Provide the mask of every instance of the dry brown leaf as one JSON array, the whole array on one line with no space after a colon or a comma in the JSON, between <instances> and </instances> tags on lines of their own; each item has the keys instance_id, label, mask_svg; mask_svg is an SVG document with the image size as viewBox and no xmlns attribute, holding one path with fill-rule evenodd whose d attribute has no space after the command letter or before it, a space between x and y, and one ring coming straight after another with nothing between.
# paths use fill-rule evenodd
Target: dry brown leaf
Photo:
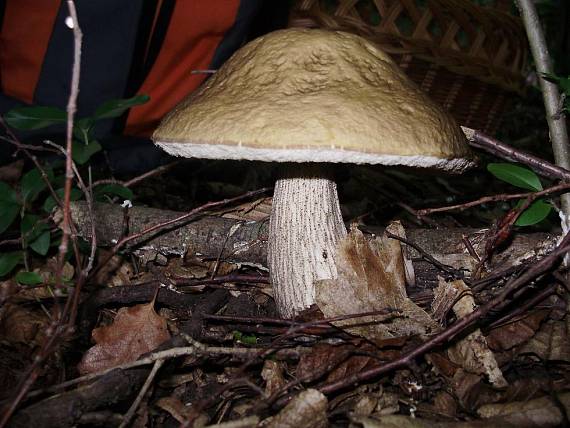
<instances>
[{"instance_id":1,"label":"dry brown leaf","mask_svg":"<svg viewBox=\"0 0 570 428\"><path fill-rule=\"evenodd\" d=\"M354 350L354 347L350 345L341 345L335 346L327 344L316 344L312 348L310 353L302 355L296 369L296 377L305 381L313 381L323 376L331 371L342 362L346 360Z\"/></svg>"},{"instance_id":2,"label":"dry brown leaf","mask_svg":"<svg viewBox=\"0 0 570 428\"><path fill-rule=\"evenodd\" d=\"M451 361L459 365L469 372L476 374L483 374L487 376L491 384L497 388L503 388L507 386L507 382L504 378L493 353L487 345L486 339L483 335L480 329L475 329L448 349L448 355ZM435 292L435 296L446 296L445 300L451 299L453 305L452 309L458 319L462 318L472 313L476 309L476 304L470 289L462 280L447 282L440 278L438 288Z\"/></svg>"},{"instance_id":3,"label":"dry brown leaf","mask_svg":"<svg viewBox=\"0 0 570 428\"><path fill-rule=\"evenodd\" d=\"M498 416L506 423L502 425L488 424L492 426L505 426L507 422L513 426L524 427L553 427L562 426L565 420L565 415L562 414L560 406L564 408L567 415L570 411L570 392L558 394L555 401L550 397L544 397L524 402L513 402L502 404L491 404L483 406L478 409L478 414L484 418L493 418L495 421Z\"/></svg>"},{"instance_id":4,"label":"dry brown leaf","mask_svg":"<svg viewBox=\"0 0 570 428\"><path fill-rule=\"evenodd\" d=\"M456 372L451 382L455 395L463 407L468 410L473 410L484 404L497 402L502 396L500 392L494 389L483 380L483 376L470 373L460 368Z\"/></svg>"},{"instance_id":5,"label":"dry brown leaf","mask_svg":"<svg viewBox=\"0 0 570 428\"><path fill-rule=\"evenodd\" d=\"M1 307L0 316L0 337L4 342L12 344L21 343L31 347L39 344L44 340L46 331L50 323L49 317L40 309L34 310L27 308L23 305L7 303Z\"/></svg>"},{"instance_id":6,"label":"dry brown leaf","mask_svg":"<svg viewBox=\"0 0 570 428\"><path fill-rule=\"evenodd\" d=\"M457 403L455 399L452 394L444 390L442 390L437 392L434 398L434 408L436 412L442 415L449 417L455 417L457 410Z\"/></svg>"},{"instance_id":7,"label":"dry brown leaf","mask_svg":"<svg viewBox=\"0 0 570 428\"><path fill-rule=\"evenodd\" d=\"M261 374L266 383L265 390L265 395L270 396L279 390L287 383L284 376L284 368L282 363L275 361L269 360L265 360L263 368Z\"/></svg>"},{"instance_id":8,"label":"dry brown leaf","mask_svg":"<svg viewBox=\"0 0 570 428\"><path fill-rule=\"evenodd\" d=\"M548 317L550 310L538 310L527 313L523 318L513 322L508 322L501 326L492 329L487 337L487 342L490 348L496 351L504 351L509 350L516 346L523 344L533 336L539 328L544 319Z\"/></svg>"},{"instance_id":9,"label":"dry brown leaf","mask_svg":"<svg viewBox=\"0 0 570 428\"><path fill-rule=\"evenodd\" d=\"M96 344L85 353L78 367L79 371L83 374L100 371L121 364L134 361L141 355L152 350L170 338L165 319L159 316L154 309L154 302L147 304L133 306L120 309L111 325L97 328L93 331L92 336Z\"/></svg>"},{"instance_id":10,"label":"dry brown leaf","mask_svg":"<svg viewBox=\"0 0 570 428\"><path fill-rule=\"evenodd\" d=\"M157 400L154 404L156 406L169 414L180 423L184 423L187 419L190 414L190 408L183 403L179 398L172 396L167 397L163 397Z\"/></svg>"},{"instance_id":11,"label":"dry brown leaf","mask_svg":"<svg viewBox=\"0 0 570 428\"><path fill-rule=\"evenodd\" d=\"M276 415L262 422L262 426L266 428L297 428L301 427L308 428L324 428L328 426L327 416L326 412L328 403L326 398L320 391L313 389L307 389L299 394L294 398Z\"/></svg>"},{"instance_id":12,"label":"dry brown leaf","mask_svg":"<svg viewBox=\"0 0 570 428\"><path fill-rule=\"evenodd\" d=\"M517 351L520 353L527 353L536 355L542 360L556 360L570 362L570 316L567 315L565 319L561 321L549 321L543 324L536 334L524 345Z\"/></svg>"},{"instance_id":13,"label":"dry brown leaf","mask_svg":"<svg viewBox=\"0 0 570 428\"><path fill-rule=\"evenodd\" d=\"M405 287L405 272L404 259L400 242L386 237L376 238L369 242L357 228L352 228L347 237L340 243L336 255L338 279L316 281L316 302L326 318L330 317L391 309L398 312L389 316L370 316L333 323L351 333L376 341L388 338L432 333L440 328L427 313L407 297ZM397 222L389 225L385 230L399 236L404 236L403 227Z\"/></svg>"}]
</instances>

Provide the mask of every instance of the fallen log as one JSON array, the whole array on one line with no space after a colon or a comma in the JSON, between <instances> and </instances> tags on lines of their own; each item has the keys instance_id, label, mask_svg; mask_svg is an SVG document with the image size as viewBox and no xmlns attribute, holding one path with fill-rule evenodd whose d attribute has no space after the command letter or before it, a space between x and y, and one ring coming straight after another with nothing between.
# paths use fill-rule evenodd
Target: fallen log
<instances>
[{"instance_id":1,"label":"fallen log","mask_svg":"<svg viewBox=\"0 0 570 428\"><path fill-rule=\"evenodd\" d=\"M224 261L265 267L268 218L256 221L245 219L227 218L217 214L207 213L198 217L176 223L166 228L132 241L129 246L136 255L148 258L155 254L181 256L186 254L204 259L219 259ZM418 286L425 286L437 281L437 275L442 272L422 256L426 254L455 269L471 270L477 263L477 258L469 254L468 246L482 257L486 241L485 229L448 228L444 229L406 229L407 240L423 249L423 253L405 244L406 257L412 261ZM490 268L508 267L532 260L550 251L556 243L556 235L544 233L516 233L510 241L493 257ZM119 205L98 203L94 205L95 232L98 246L112 246L125 235L125 209ZM177 218L184 213L145 207L133 207L128 210L128 234L139 233L156 224ZM79 235L87 239L91 238L91 217L86 202L74 202L71 206L71 214ZM374 234L383 233L383 228L365 227L363 231Z\"/></svg>"}]
</instances>

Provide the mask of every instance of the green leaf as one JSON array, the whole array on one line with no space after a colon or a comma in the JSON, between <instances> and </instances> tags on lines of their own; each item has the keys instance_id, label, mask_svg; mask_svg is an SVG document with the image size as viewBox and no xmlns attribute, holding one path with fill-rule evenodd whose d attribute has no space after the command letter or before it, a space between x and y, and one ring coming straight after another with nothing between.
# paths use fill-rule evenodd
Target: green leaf
<instances>
[{"instance_id":1,"label":"green leaf","mask_svg":"<svg viewBox=\"0 0 570 428\"><path fill-rule=\"evenodd\" d=\"M43 283L43 279L42 278L38 273L34 272L20 272L16 274L15 279L18 283L25 285L37 285Z\"/></svg>"},{"instance_id":2,"label":"green leaf","mask_svg":"<svg viewBox=\"0 0 570 428\"><path fill-rule=\"evenodd\" d=\"M40 172L36 167L23 176L21 183L21 189L22 197L25 203L29 203L34 201L41 192L48 186L42 177Z\"/></svg>"},{"instance_id":3,"label":"green leaf","mask_svg":"<svg viewBox=\"0 0 570 428\"><path fill-rule=\"evenodd\" d=\"M0 254L0 276L4 276L10 273L22 260L22 253L19 251L15 252L12 252Z\"/></svg>"},{"instance_id":4,"label":"green leaf","mask_svg":"<svg viewBox=\"0 0 570 428\"><path fill-rule=\"evenodd\" d=\"M94 154L100 151L103 147L96 141L91 141L88 145L81 142L75 141L73 143L73 159L77 164L82 165L89 161L90 157Z\"/></svg>"},{"instance_id":5,"label":"green leaf","mask_svg":"<svg viewBox=\"0 0 570 428\"><path fill-rule=\"evenodd\" d=\"M20 206L9 202L0 201L0 234L4 232L14 221L17 217L20 210Z\"/></svg>"},{"instance_id":6,"label":"green leaf","mask_svg":"<svg viewBox=\"0 0 570 428\"><path fill-rule=\"evenodd\" d=\"M32 214L25 214L22 220L20 225L22 234L25 242L30 243L36 240L48 227L46 223L40 221L40 217L36 215Z\"/></svg>"},{"instance_id":7,"label":"green leaf","mask_svg":"<svg viewBox=\"0 0 570 428\"><path fill-rule=\"evenodd\" d=\"M14 128L22 130L32 130L44 128L56 124L66 123L67 117L67 113L63 110L53 107L33 106L35 107L20 107L10 110L4 115L4 119L8 125Z\"/></svg>"},{"instance_id":8,"label":"green leaf","mask_svg":"<svg viewBox=\"0 0 570 428\"><path fill-rule=\"evenodd\" d=\"M20 203L16 191L11 187L7 184L3 182L0 182L0 202L5 202L14 204L19 205Z\"/></svg>"},{"instance_id":9,"label":"green leaf","mask_svg":"<svg viewBox=\"0 0 570 428\"><path fill-rule=\"evenodd\" d=\"M20 210L20 203L16 191L4 182L0 182L0 234L4 232L13 222L16 218Z\"/></svg>"},{"instance_id":10,"label":"green leaf","mask_svg":"<svg viewBox=\"0 0 570 428\"><path fill-rule=\"evenodd\" d=\"M134 196L133 192L128 188L124 186L117 184L107 184L101 185L96 187L94 191L95 197L96 195L97 200L101 200L101 195L109 195L118 196L124 199L133 200Z\"/></svg>"},{"instance_id":11,"label":"green leaf","mask_svg":"<svg viewBox=\"0 0 570 428\"><path fill-rule=\"evenodd\" d=\"M536 224L542 221L549 215L552 210L552 206L548 203L541 199L539 199L533 203L520 215L515 223L516 226L528 226ZM520 200L517 206L519 206L524 202Z\"/></svg>"},{"instance_id":12,"label":"green leaf","mask_svg":"<svg viewBox=\"0 0 570 428\"><path fill-rule=\"evenodd\" d=\"M542 185L537 175L532 171L526 168L514 164L502 163L491 163L487 165L487 170L497 178L508 183L521 188L533 191L539 191L543 189Z\"/></svg>"},{"instance_id":13,"label":"green leaf","mask_svg":"<svg viewBox=\"0 0 570 428\"><path fill-rule=\"evenodd\" d=\"M43 210L48 213L51 213L53 209L56 205L55 199L50 194L46 199L43 205ZM80 190L76 188L72 188L70 195L70 200L73 201L79 200L83 194ZM56 195L62 200L64 196L64 188L60 188L55 191Z\"/></svg>"},{"instance_id":14,"label":"green leaf","mask_svg":"<svg viewBox=\"0 0 570 428\"><path fill-rule=\"evenodd\" d=\"M142 104L146 103L151 98L147 95L138 95L128 99L123 99L111 100L104 103L97 108L95 113L92 119L97 120L111 118L115 118L121 116L124 112L132 107Z\"/></svg>"},{"instance_id":15,"label":"green leaf","mask_svg":"<svg viewBox=\"0 0 570 428\"><path fill-rule=\"evenodd\" d=\"M40 234L34 241L30 243L30 247L37 253L43 256L45 256L49 250L51 238L50 235L50 231L48 230Z\"/></svg>"},{"instance_id":16,"label":"green leaf","mask_svg":"<svg viewBox=\"0 0 570 428\"><path fill-rule=\"evenodd\" d=\"M251 335L243 334L242 332L238 331L234 331L233 333L234 339L236 342L240 342L244 344L252 345L256 345L257 343L257 339L255 335Z\"/></svg>"},{"instance_id":17,"label":"green leaf","mask_svg":"<svg viewBox=\"0 0 570 428\"><path fill-rule=\"evenodd\" d=\"M94 120L91 118L84 118L75 122L73 131L76 138L85 143L89 142L89 135L94 124Z\"/></svg>"}]
</instances>

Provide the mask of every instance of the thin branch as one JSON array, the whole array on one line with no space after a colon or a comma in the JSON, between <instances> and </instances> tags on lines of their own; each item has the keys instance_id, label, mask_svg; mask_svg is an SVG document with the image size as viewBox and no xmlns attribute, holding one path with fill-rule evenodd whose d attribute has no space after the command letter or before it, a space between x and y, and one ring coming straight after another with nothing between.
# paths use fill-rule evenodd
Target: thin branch
<instances>
[{"instance_id":1,"label":"thin branch","mask_svg":"<svg viewBox=\"0 0 570 428\"><path fill-rule=\"evenodd\" d=\"M124 428L128 426L140 404L142 400L146 394L158 372L158 371L163 364L165 360L157 360L154 364L152 369L140 391L133 403L125 415L120 425L119 424L119 428Z\"/></svg>"},{"instance_id":2,"label":"thin branch","mask_svg":"<svg viewBox=\"0 0 570 428\"><path fill-rule=\"evenodd\" d=\"M518 199L530 199L530 203L538 198L570 189L570 183L564 182L540 191L534 192L529 192L513 194L501 194L483 197L479 199L470 202L442 207L435 208L421 209L416 211L416 215L420 216L424 216L440 212L452 211L455 210L462 211L472 207L488 203Z\"/></svg>"},{"instance_id":3,"label":"thin branch","mask_svg":"<svg viewBox=\"0 0 570 428\"><path fill-rule=\"evenodd\" d=\"M491 154L503 159L520 163L528 166L538 174L545 177L556 180L570 181L570 170L553 164L541 158L514 148L479 131L464 127L462 127L469 144L473 147L481 149Z\"/></svg>"},{"instance_id":4,"label":"thin branch","mask_svg":"<svg viewBox=\"0 0 570 428\"><path fill-rule=\"evenodd\" d=\"M70 198L73 175L72 166L72 138L73 120L76 108L76 101L78 93L82 35L79 25L73 0L67 0L67 4L73 24L74 50L71 91L68 104L66 177L63 205L64 215L64 223L62 241L59 250L58 266L56 272L56 287L63 287L62 275L70 232ZM6 408L0 420L0 428L6 425L21 401L40 375L40 368L52 351L63 334L67 333L68 329L63 314L57 314L58 309L55 305L54 310L59 317L54 317L54 321L46 331L46 337L37 355L17 387L13 398ZM70 299L75 300L73 296L78 296L82 284L79 280L66 304L66 308L70 308Z\"/></svg>"},{"instance_id":5,"label":"thin branch","mask_svg":"<svg viewBox=\"0 0 570 428\"><path fill-rule=\"evenodd\" d=\"M535 5L532 0L516 0L518 5L528 38L532 54L537 71L539 83L542 91L553 152L556 164L561 167L570 169L570 151L565 116L559 112L560 100L560 94L556 84L546 80L544 75L553 73L552 61L550 56L545 38ZM566 218L566 224L570 219L570 194L566 194L561 197L563 211Z\"/></svg>"},{"instance_id":6,"label":"thin branch","mask_svg":"<svg viewBox=\"0 0 570 428\"><path fill-rule=\"evenodd\" d=\"M56 288L62 285L62 273L68 246L69 237L71 233L71 219L70 206L72 182L74 176L73 171L72 148L74 119L76 111L76 106L79 89L81 54L82 34L77 17L75 6L73 0L68 0L67 3L71 19L74 39L74 47L73 64L71 84L71 90L67 106L66 150L66 162L63 205L62 237L59 249L58 266L55 277Z\"/></svg>"},{"instance_id":7,"label":"thin branch","mask_svg":"<svg viewBox=\"0 0 570 428\"><path fill-rule=\"evenodd\" d=\"M160 166L152 170L146 172L127 181L123 181L114 179L102 179L94 182L90 187L91 188L99 185L108 184L118 184L126 187L130 187L134 186L147 179L154 176L159 175L169 170L183 162L182 160L178 160L168 164Z\"/></svg>"}]
</instances>

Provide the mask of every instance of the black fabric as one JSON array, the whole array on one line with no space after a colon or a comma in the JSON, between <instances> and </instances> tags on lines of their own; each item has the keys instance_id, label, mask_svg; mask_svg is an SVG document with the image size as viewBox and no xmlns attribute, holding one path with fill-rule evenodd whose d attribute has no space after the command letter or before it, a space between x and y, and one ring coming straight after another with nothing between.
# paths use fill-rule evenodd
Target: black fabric
<instances>
[{"instance_id":1,"label":"black fabric","mask_svg":"<svg viewBox=\"0 0 570 428\"><path fill-rule=\"evenodd\" d=\"M143 0L143 2L136 40L126 86L122 98L129 98L137 95L140 88L154 63L162 45L174 8L175 0L164 0L161 5L153 34L151 35L157 5L156 0ZM114 121L112 129L113 134L121 134L124 130L128 115L128 111L119 118Z\"/></svg>"},{"instance_id":2,"label":"black fabric","mask_svg":"<svg viewBox=\"0 0 570 428\"><path fill-rule=\"evenodd\" d=\"M219 68L246 40L251 23L257 14L263 1L261 0L241 0L239 5L238 10L234 24L226 34L216 50L211 63L210 68L215 69Z\"/></svg>"},{"instance_id":3,"label":"black fabric","mask_svg":"<svg viewBox=\"0 0 570 428\"><path fill-rule=\"evenodd\" d=\"M83 33L82 55L77 114L78 118L91 115L99 105L106 101L123 97L132 59L135 49L136 39L143 0L118 1L114 0L77 0L76 5L79 23ZM64 24L69 12L66 3L62 1L44 60L34 99L34 104L60 107L65 109L69 95L73 60L73 32ZM98 128L100 134L107 133L110 129L111 123L109 121Z\"/></svg>"}]
</instances>

